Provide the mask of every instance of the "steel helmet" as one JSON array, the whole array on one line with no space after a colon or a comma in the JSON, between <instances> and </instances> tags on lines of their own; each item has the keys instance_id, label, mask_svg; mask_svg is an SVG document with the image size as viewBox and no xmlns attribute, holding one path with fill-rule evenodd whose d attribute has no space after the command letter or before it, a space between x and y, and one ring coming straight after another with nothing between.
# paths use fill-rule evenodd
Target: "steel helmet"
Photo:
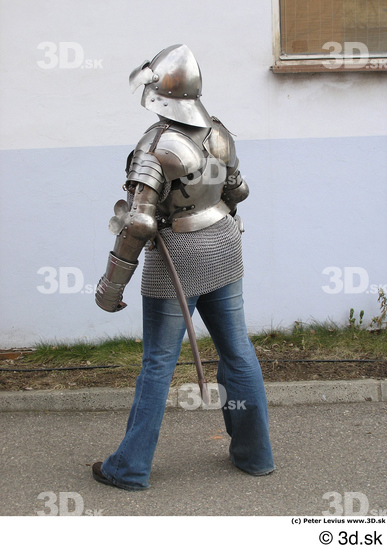
<instances>
[{"instance_id":1,"label":"steel helmet","mask_svg":"<svg viewBox=\"0 0 387 550\"><path fill-rule=\"evenodd\" d=\"M141 104L147 109L169 119L186 124L201 127L211 127L211 118L202 104L200 100L202 85L202 79L200 69L196 60L189 48L185 45L180 44L171 46L163 50L154 57L152 61L147 60L130 74L129 82L132 93L141 85L145 85L142 97Z\"/></svg>"}]
</instances>

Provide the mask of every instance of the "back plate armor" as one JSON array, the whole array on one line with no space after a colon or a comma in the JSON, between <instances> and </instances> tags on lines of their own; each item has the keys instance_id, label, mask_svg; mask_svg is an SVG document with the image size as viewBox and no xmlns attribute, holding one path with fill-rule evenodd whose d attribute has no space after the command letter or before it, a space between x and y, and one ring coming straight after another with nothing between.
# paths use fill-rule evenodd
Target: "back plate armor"
<instances>
[{"instance_id":1,"label":"back plate armor","mask_svg":"<svg viewBox=\"0 0 387 550\"><path fill-rule=\"evenodd\" d=\"M224 126L214 117L211 129L190 126L168 121L162 121L149 128L136 147L128 174L128 180L143 182L161 193L160 173L169 192L158 202L158 213L163 225L171 225L174 232L190 232L205 228L219 221L230 212L230 207L221 198L228 175L236 172L238 163L233 139ZM162 170L157 170L157 160Z\"/></svg>"}]
</instances>

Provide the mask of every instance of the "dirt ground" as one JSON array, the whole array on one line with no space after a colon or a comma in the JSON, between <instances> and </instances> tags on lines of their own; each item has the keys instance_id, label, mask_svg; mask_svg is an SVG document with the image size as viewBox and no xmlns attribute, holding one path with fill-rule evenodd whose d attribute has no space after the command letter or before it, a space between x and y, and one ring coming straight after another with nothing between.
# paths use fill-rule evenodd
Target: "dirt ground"
<instances>
[{"instance_id":1,"label":"dirt ground","mask_svg":"<svg viewBox=\"0 0 387 550\"><path fill-rule=\"evenodd\" d=\"M139 365L123 365L117 366L113 363L106 368L96 368L86 362L78 364L64 364L52 371L40 371L36 369L53 368L50 364L34 365L29 362L27 355L21 355L17 358L3 358L0 362L0 369L10 369L5 372L0 370L0 390L29 390L48 389L52 390L69 389L75 389L87 387L127 387L134 386L139 370ZM264 380L268 382L278 382L312 380L348 380L370 378L378 379L387 377L387 359L373 359L369 357L358 357L357 361L331 355L316 357L310 352L288 350L284 353L257 347L256 350L262 369ZM173 380L171 385L177 386L183 383L197 381L195 364L183 363L177 365ZM216 381L217 362L215 357L202 357L203 367L208 382ZM15 369L32 369L32 372L21 372ZM73 370L60 370L67 367Z\"/></svg>"}]
</instances>

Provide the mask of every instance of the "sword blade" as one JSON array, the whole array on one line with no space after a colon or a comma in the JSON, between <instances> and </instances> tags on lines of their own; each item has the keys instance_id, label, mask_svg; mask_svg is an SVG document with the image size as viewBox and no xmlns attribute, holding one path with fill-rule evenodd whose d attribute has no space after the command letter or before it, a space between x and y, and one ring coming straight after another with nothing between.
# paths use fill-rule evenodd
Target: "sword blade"
<instances>
[{"instance_id":1,"label":"sword blade","mask_svg":"<svg viewBox=\"0 0 387 550\"><path fill-rule=\"evenodd\" d=\"M193 325L186 298L178 275L168 250L162 237L158 231L154 239L154 240L168 271L175 289L183 315L193 355L198 377L198 381L202 399L205 404L209 404L209 396L207 382L204 375L201 361Z\"/></svg>"}]
</instances>

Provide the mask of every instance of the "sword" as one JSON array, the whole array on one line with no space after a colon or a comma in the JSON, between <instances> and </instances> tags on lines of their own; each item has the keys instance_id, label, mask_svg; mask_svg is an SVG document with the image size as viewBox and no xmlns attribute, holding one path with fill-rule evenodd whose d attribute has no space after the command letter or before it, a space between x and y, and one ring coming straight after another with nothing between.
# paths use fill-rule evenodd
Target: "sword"
<instances>
[{"instance_id":1,"label":"sword","mask_svg":"<svg viewBox=\"0 0 387 550\"><path fill-rule=\"evenodd\" d=\"M157 232L154 241L162 257L172 281L174 287L176 292L183 315L193 355L198 377L198 381L202 399L205 404L209 404L209 397L207 383L204 375L201 361L196 339L193 325L186 298L179 277L164 241L159 232Z\"/></svg>"}]
</instances>

